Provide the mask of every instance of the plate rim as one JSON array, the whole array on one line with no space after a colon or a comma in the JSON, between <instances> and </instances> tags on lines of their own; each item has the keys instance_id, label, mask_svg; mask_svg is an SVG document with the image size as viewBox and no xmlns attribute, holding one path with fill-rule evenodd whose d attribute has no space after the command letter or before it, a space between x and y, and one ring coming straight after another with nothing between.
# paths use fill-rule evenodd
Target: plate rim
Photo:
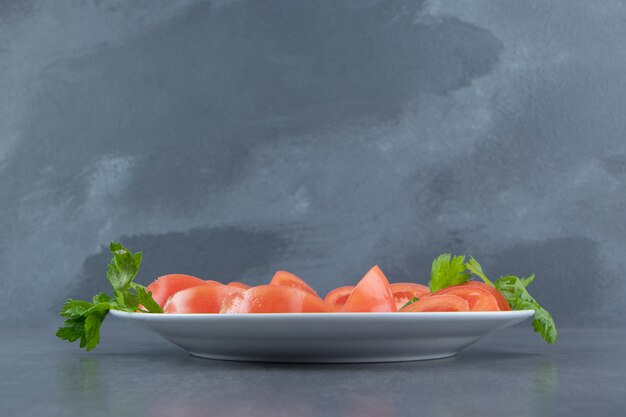
<instances>
[{"instance_id":1,"label":"plate rim","mask_svg":"<svg viewBox=\"0 0 626 417\"><path fill-rule=\"evenodd\" d=\"M535 314L535 310L489 311L457 312L406 312L399 314L395 312L365 312L353 313L341 312L319 313L257 313L237 314L203 313L162 313L158 314L133 312L111 309L110 313L115 317L151 321L171 321L177 319L200 320L206 319L217 320L251 320L274 319L281 320L342 319L353 320L376 319L384 319L413 320L418 318L429 319L456 319L463 320L475 318L498 319L528 318Z\"/></svg>"}]
</instances>

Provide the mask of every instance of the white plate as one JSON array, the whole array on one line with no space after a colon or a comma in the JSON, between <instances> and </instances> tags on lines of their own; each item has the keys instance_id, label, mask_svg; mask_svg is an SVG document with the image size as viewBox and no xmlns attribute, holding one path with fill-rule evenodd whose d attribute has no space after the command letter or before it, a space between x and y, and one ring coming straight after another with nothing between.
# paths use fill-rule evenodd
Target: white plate
<instances>
[{"instance_id":1,"label":"white plate","mask_svg":"<svg viewBox=\"0 0 626 417\"><path fill-rule=\"evenodd\" d=\"M408 361L444 358L454 356L462 349L474 343L492 331L511 326L532 316L534 312L529 310L502 312L367 313L294 313L272 314L161 314L131 313L111 310L111 315L151 330L195 356L214 359L242 361L276 362L349 363Z\"/></svg>"}]
</instances>

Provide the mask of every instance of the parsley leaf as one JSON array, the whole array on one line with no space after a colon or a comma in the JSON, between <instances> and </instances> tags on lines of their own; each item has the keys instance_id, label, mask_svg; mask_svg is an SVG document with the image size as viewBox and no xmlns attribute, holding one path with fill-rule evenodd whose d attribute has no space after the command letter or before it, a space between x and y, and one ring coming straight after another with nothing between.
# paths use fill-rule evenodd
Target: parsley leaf
<instances>
[{"instance_id":1,"label":"parsley leaf","mask_svg":"<svg viewBox=\"0 0 626 417\"><path fill-rule=\"evenodd\" d=\"M161 306L152 298L152 292L146 292L146 288L140 284L132 283L131 282L131 286L136 293L139 302L142 306L146 310L151 313L163 313Z\"/></svg>"},{"instance_id":2,"label":"parsley leaf","mask_svg":"<svg viewBox=\"0 0 626 417\"><path fill-rule=\"evenodd\" d=\"M114 302L114 299L109 296L108 295L103 293L99 293L93 297L92 302L94 304L104 303L108 302L110 303Z\"/></svg>"},{"instance_id":3,"label":"parsley leaf","mask_svg":"<svg viewBox=\"0 0 626 417\"><path fill-rule=\"evenodd\" d=\"M56 331L56 336L62 339L67 340L70 342L74 342L82 337L84 332L84 318L74 318L72 319L66 319L63 326Z\"/></svg>"},{"instance_id":4,"label":"parsley leaf","mask_svg":"<svg viewBox=\"0 0 626 417\"><path fill-rule=\"evenodd\" d=\"M419 298L414 296L409 300L399 309L397 310L401 310L406 307L420 300Z\"/></svg>"},{"instance_id":5,"label":"parsley leaf","mask_svg":"<svg viewBox=\"0 0 626 417\"><path fill-rule=\"evenodd\" d=\"M102 323L111 309L135 312L142 306L141 312L162 313L162 309L153 299L151 293L146 291L144 286L132 282L139 270L142 258L141 252L134 254L120 244L111 242L110 247L113 258L107 267L107 279L113 287L115 298L103 293L96 294L91 301L68 299L62 307L59 313L64 319L63 326L57 330L56 336L71 343L80 340L80 347L90 351L100 343L100 330Z\"/></svg>"},{"instance_id":6,"label":"parsley leaf","mask_svg":"<svg viewBox=\"0 0 626 417\"><path fill-rule=\"evenodd\" d=\"M527 288L534 280L536 275L532 274L527 278L520 278L520 281L525 288Z\"/></svg>"},{"instance_id":7,"label":"parsley leaf","mask_svg":"<svg viewBox=\"0 0 626 417\"><path fill-rule=\"evenodd\" d=\"M495 281L495 287L499 290L509 303L514 310L522 310L529 309L535 311L533 322L533 329L537 332L550 344L556 343L558 337L557 330L553 319L550 313L538 304L536 300L529 294L526 288L534 279L534 274L529 277L521 279L515 276L504 276Z\"/></svg>"},{"instance_id":8,"label":"parsley leaf","mask_svg":"<svg viewBox=\"0 0 626 417\"><path fill-rule=\"evenodd\" d=\"M479 277L483 280L485 284L492 286L494 286L494 284L488 279L484 273L480 264L472 257L470 257L470 259L465 265L468 270L475 275Z\"/></svg>"},{"instance_id":9,"label":"parsley leaf","mask_svg":"<svg viewBox=\"0 0 626 417\"><path fill-rule=\"evenodd\" d=\"M108 309L104 311L95 312L89 315L85 318L84 329L84 344L81 338L81 347L85 347L87 351L91 350L99 344L100 340L100 328L103 321L105 317L108 313Z\"/></svg>"},{"instance_id":10,"label":"parsley leaf","mask_svg":"<svg viewBox=\"0 0 626 417\"><path fill-rule=\"evenodd\" d=\"M110 262L107 269L107 278L113 288L116 299L122 304L126 304L124 297L126 288L128 289L132 281L138 273L142 258L141 252L134 254L124 247L119 243L111 242L110 246L110 250L114 257Z\"/></svg>"},{"instance_id":11,"label":"parsley leaf","mask_svg":"<svg viewBox=\"0 0 626 417\"><path fill-rule=\"evenodd\" d=\"M453 256L450 254L441 254L433 261L431 269L431 278L429 284L430 291L435 292L449 286L465 283L469 279L470 274L466 272L465 256Z\"/></svg>"},{"instance_id":12,"label":"parsley leaf","mask_svg":"<svg viewBox=\"0 0 626 417\"><path fill-rule=\"evenodd\" d=\"M75 318L79 317L86 311L91 307L92 303L87 301L79 300L68 299L64 304L61 309L59 313L62 317L69 318Z\"/></svg>"}]
</instances>

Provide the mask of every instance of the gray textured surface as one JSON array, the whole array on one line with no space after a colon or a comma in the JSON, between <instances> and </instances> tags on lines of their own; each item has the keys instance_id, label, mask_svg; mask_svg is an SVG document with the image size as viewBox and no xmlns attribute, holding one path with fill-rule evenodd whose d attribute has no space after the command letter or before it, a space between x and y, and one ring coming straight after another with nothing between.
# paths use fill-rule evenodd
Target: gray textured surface
<instances>
[{"instance_id":1,"label":"gray textured surface","mask_svg":"<svg viewBox=\"0 0 626 417\"><path fill-rule=\"evenodd\" d=\"M445 250L472 254L492 273L538 274L535 292L561 324L619 324L626 318L624 275L626 268L626 147L625 132L626 52L626 5L621 1L314 1L65 1L1 1L0 6L0 280L5 298L0 309L0 322L34 322L51 313L66 296L89 296L102 287L106 260L104 243L117 238L146 254L142 282L167 272L185 272L210 278L262 282L277 268L288 268L309 280L321 291L355 280L376 262L395 280L425 279L432 256Z\"/></svg>"},{"instance_id":2,"label":"gray textured surface","mask_svg":"<svg viewBox=\"0 0 626 417\"><path fill-rule=\"evenodd\" d=\"M579 417L598 416L622 416L626 402L626 333L622 330L563 330L558 345L548 347L527 328L506 329L471 347L455 358L422 362L357 365L290 365L223 362L190 357L180 349L147 332L112 321L105 326L105 340L95 353L83 353L52 336L53 329L28 329L20 331L5 331L0 342L0 416L75 416L158 417L175 415L181 417L214 416L353 416L357 417L454 416L514 417L555 416Z\"/></svg>"}]
</instances>

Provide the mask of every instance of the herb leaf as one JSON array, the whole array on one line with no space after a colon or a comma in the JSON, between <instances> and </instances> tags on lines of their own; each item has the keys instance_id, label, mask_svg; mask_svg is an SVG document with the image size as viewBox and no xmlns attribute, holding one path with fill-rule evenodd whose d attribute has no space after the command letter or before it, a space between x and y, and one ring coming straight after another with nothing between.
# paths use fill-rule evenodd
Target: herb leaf
<instances>
[{"instance_id":1,"label":"herb leaf","mask_svg":"<svg viewBox=\"0 0 626 417\"><path fill-rule=\"evenodd\" d=\"M450 254L441 254L433 261L431 269L431 278L429 284L430 291L435 292L449 286L465 283L469 279L470 274L466 272L465 256L453 256Z\"/></svg>"},{"instance_id":2,"label":"herb leaf","mask_svg":"<svg viewBox=\"0 0 626 417\"><path fill-rule=\"evenodd\" d=\"M85 338L86 341L85 346L83 346L81 340L81 347L84 347L89 351L96 347L100 341L100 328L103 321L105 317L108 313L108 309L105 311L95 312L91 314L86 317L84 326Z\"/></svg>"},{"instance_id":3,"label":"herb leaf","mask_svg":"<svg viewBox=\"0 0 626 417\"><path fill-rule=\"evenodd\" d=\"M420 300L418 297L414 296L403 305L399 310L401 310L406 307Z\"/></svg>"},{"instance_id":4,"label":"herb leaf","mask_svg":"<svg viewBox=\"0 0 626 417\"><path fill-rule=\"evenodd\" d=\"M114 290L117 299L118 298L118 294L122 294L129 286L132 281L138 273L142 258L142 254L140 253L133 254L119 243L111 242L110 246L110 250L113 255L113 259L109 263L107 271L107 278ZM117 300L123 302L123 297L122 300Z\"/></svg>"},{"instance_id":5,"label":"herb leaf","mask_svg":"<svg viewBox=\"0 0 626 417\"><path fill-rule=\"evenodd\" d=\"M526 286L534 280L534 274L529 277L521 279L515 276L504 276L495 281L495 287L499 290L509 303L513 310L522 310L529 309L535 311L533 322L533 329L537 332L550 344L556 343L558 337L557 330L553 319L550 313L538 304L536 300L526 291Z\"/></svg>"},{"instance_id":6,"label":"herb leaf","mask_svg":"<svg viewBox=\"0 0 626 417\"><path fill-rule=\"evenodd\" d=\"M472 257L471 256L469 260L465 265L466 267L470 272L479 277L483 280L485 284L492 286L494 286L494 284L488 279L484 273L480 264Z\"/></svg>"},{"instance_id":7,"label":"herb leaf","mask_svg":"<svg viewBox=\"0 0 626 417\"><path fill-rule=\"evenodd\" d=\"M59 338L73 342L81 338L84 333L84 319L81 317L74 319L67 319L64 321L64 325L57 330L56 335Z\"/></svg>"},{"instance_id":8,"label":"herb leaf","mask_svg":"<svg viewBox=\"0 0 626 417\"><path fill-rule=\"evenodd\" d=\"M114 299L104 293L99 293L92 298L92 302L93 304L106 303L113 303Z\"/></svg>"},{"instance_id":9,"label":"herb leaf","mask_svg":"<svg viewBox=\"0 0 626 417\"><path fill-rule=\"evenodd\" d=\"M536 275L532 274L527 278L520 278L520 281L525 288L527 288L534 280Z\"/></svg>"},{"instance_id":10,"label":"herb leaf","mask_svg":"<svg viewBox=\"0 0 626 417\"><path fill-rule=\"evenodd\" d=\"M62 317L70 319L79 317L93 305L88 301L68 299L64 304L61 309L59 313Z\"/></svg>"},{"instance_id":11,"label":"herb leaf","mask_svg":"<svg viewBox=\"0 0 626 417\"><path fill-rule=\"evenodd\" d=\"M92 302L81 300L68 299L62 307L59 313L65 320L62 327L57 330L56 336L67 341L74 342L80 339L80 347L90 351L100 343L100 328L109 311L113 309L133 312L139 310L139 303L143 308L142 312L157 313L162 313L162 309L154 300L149 292L141 285L132 282L138 272L142 258L141 252L134 254L120 244L111 242L110 247L113 258L107 267L107 279L113 287L115 298L103 293L99 293L93 297Z\"/></svg>"},{"instance_id":12,"label":"herb leaf","mask_svg":"<svg viewBox=\"0 0 626 417\"><path fill-rule=\"evenodd\" d=\"M131 286L136 293L139 302L142 306L146 310L151 313L163 313L161 306L152 298L152 292L146 292L146 288L140 284L132 283L131 282Z\"/></svg>"}]
</instances>

